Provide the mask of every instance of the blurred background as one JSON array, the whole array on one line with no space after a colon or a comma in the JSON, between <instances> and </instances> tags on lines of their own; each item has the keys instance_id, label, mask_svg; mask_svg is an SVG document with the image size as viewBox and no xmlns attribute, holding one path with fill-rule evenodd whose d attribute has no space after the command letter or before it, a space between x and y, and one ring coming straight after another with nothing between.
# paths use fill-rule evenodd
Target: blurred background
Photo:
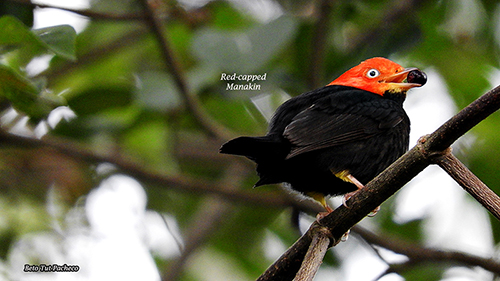
<instances>
[{"instance_id":1,"label":"blurred background","mask_svg":"<svg viewBox=\"0 0 500 281\"><path fill-rule=\"evenodd\" d=\"M0 279L14 280L254 280L308 228L320 207L310 200L291 194L277 185L251 189L257 179L253 163L243 158L217 154L221 144L235 136L265 134L269 117L284 100L324 85L361 61L374 56L384 56L406 67L417 67L429 74L426 86L409 91L405 107L413 124L410 146L488 90L500 84L500 2L488 0L312 1L272 0L236 0L218 1L196 0L97 0L55 1L3 0L0 4L0 186ZM499 256L500 223L437 167L429 167L383 205L377 216L365 219L358 225L373 232L379 240L390 242L386 249L370 244L354 230L347 241L330 250L315 280L454 280L495 280L496 275L479 267L448 261L412 260L390 248L391 241L404 241L416 247L433 247L487 258ZM498 135L500 116L496 112L455 144L453 152L496 193L500 193L500 152ZM80 266L77 273L23 273L24 264L64 264ZM222 80L223 74L234 75L259 75L265 79L256 81ZM232 84L246 86L247 90L234 90ZM330 204L341 204L337 197Z\"/></svg>"}]
</instances>

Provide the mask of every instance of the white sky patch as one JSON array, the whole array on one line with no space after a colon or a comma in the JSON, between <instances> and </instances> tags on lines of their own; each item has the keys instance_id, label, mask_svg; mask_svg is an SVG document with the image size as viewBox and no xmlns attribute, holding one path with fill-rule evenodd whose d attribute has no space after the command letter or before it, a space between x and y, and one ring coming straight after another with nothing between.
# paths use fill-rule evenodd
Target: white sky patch
<instances>
[{"instance_id":1,"label":"white sky patch","mask_svg":"<svg viewBox=\"0 0 500 281\"><path fill-rule=\"evenodd\" d=\"M68 121L72 120L72 119L76 118L76 115L69 107L65 106L62 106L55 108L49 115L47 119L48 124L51 128L55 128L59 122L63 120Z\"/></svg>"},{"instance_id":2,"label":"white sky patch","mask_svg":"<svg viewBox=\"0 0 500 281\"><path fill-rule=\"evenodd\" d=\"M184 246L180 230L174 217L160 214L153 211L147 211L145 216L146 238L147 245L154 254L164 259L172 258L172 257L180 255L181 251ZM162 215L164 219L161 218Z\"/></svg>"},{"instance_id":3,"label":"white sky patch","mask_svg":"<svg viewBox=\"0 0 500 281\"><path fill-rule=\"evenodd\" d=\"M46 54L48 55L44 55L37 57L33 58L28 64L26 67L26 71L29 76L35 76L39 74L43 71L47 69L51 60L53 56L52 54Z\"/></svg>"},{"instance_id":4,"label":"white sky patch","mask_svg":"<svg viewBox=\"0 0 500 281\"><path fill-rule=\"evenodd\" d=\"M87 237L82 235L81 239L86 240L87 247L80 249L82 256L86 257L80 264L88 266L89 280L159 280L159 274L153 259L146 245L147 229L145 222L146 218L146 195L141 185L129 176L117 175L109 178L102 182L101 186L91 192L88 196L86 206L87 217L91 227L91 231Z\"/></svg>"},{"instance_id":5,"label":"white sky patch","mask_svg":"<svg viewBox=\"0 0 500 281\"><path fill-rule=\"evenodd\" d=\"M270 231L266 231L266 236L264 240L264 244L263 246L266 258L268 260L272 261L276 260L287 250L287 246L283 244L282 240L276 235Z\"/></svg>"},{"instance_id":6,"label":"white sky patch","mask_svg":"<svg viewBox=\"0 0 500 281\"><path fill-rule=\"evenodd\" d=\"M70 25L74 27L77 32L81 32L85 28L89 21L87 18L71 12L65 11L58 9L45 8L41 9L36 9L35 13L34 22L34 29L42 28L47 27L59 25ZM57 7L62 7L67 8L84 10L90 7L88 0L73 0L69 1L65 0L35 0L34 3L50 5Z\"/></svg>"}]
</instances>

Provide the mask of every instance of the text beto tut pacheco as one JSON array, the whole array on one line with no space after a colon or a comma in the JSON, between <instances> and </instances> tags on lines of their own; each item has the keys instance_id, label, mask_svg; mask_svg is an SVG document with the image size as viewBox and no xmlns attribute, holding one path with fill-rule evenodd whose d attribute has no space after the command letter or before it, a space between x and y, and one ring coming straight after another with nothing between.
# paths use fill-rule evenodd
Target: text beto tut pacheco
<instances>
[{"instance_id":1,"label":"text beto tut pacheco","mask_svg":"<svg viewBox=\"0 0 500 281\"><path fill-rule=\"evenodd\" d=\"M39 264L35 265L25 264L23 270L25 272L78 272L81 268L77 265L71 265L65 264L61 265L55 264Z\"/></svg>"},{"instance_id":2,"label":"text beto tut pacheco","mask_svg":"<svg viewBox=\"0 0 500 281\"><path fill-rule=\"evenodd\" d=\"M220 80L227 81L232 81L234 82L227 82L226 90L243 90L256 91L261 90L261 85L256 82L261 81L266 81L267 73L262 74L258 75L254 74L243 74L231 73L233 74L222 73ZM234 81L242 81L239 83L235 83Z\"/></svg>"}]
</instances>

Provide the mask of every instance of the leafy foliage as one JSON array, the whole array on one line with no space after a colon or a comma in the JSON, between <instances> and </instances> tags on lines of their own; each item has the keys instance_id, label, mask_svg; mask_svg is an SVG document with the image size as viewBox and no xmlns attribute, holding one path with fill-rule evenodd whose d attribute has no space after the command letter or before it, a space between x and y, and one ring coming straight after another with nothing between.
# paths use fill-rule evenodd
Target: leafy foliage
<instances>
[{"instance_id":1,"label":"leafy foliage","mask_svg":"<svg viewBox=\"0 0 500 281\"><path fill-rule=\"evenodd\" d=\"M94 0L89 11L97 12L80 34L67 25L32 30L13 15L0 17L0 104L7 117L10 109L15 109L16 119L2 118L3 130L16 133L19 120L29 119L22 132L35 136L40 125L46 127L44 134L47 139L55 138L117 161L126 159L139 166L142 173L116 165L103 171L102 162L82 155L73 155L48 148L35 148L5 141L0 149L0 173L5 200L0 200L9 227L0 228L0 255L7 261L14 242L25 234L51 230L44 219L27 219L35 209L39 217L44 205L61 207L51 219L64 225L91 192L105 179L116 173L124 173L140 181L148 197L148 209L175 217L187 246L195 257L187 257L183 266L170 257L155 256L159 272L169 272L180 266L182 273L175 280L210 280L198 277L215 264L208 260L201 266L192 266L188 261L214 253L229 260L240 276L249 280L255 279L273 261L266 246L271 236L280 241L274 245L287 247L297 239L298 233L289 220L296 210L259 199L244 199L266 193L270 199L282 200L288 196L277 186L250 189L255 180L252 164L217 154L218 147L230 135L263 134L267 125L266 119L285 98L310 90L319 78L322 86L361 60L374 56L390 57L403 65L435 70L446 84L446 89L460 109L493 86L499 63L498 4L494 1L336 1L328 4L327 24L322 26L320 1L262 1L273 5L256 11L234 1L210 1L198 7L192 7L185 1L154 1L157 6L154 11L163 24L160 34L154 32L137 1ZM456 151L475 173L496 192L500 193L497 126L500 118L497 113L473 131L475 141L471 146L461 145ZM395 204L385 204L380 214L369 222L381 234L397 235L417 244L426 244L426 215L403 222L394 221ZM442 280L452 264L422 264L396 272L406 280ZM266 80L253 81L262 88L253 91L227 90L227 83L247 84L242 80L222 81L221 74L266 75ZM347 272L341 261L348 258L349 245L341 245L324 262L337 272ZM30 65L41 57L50 57L49 67L39 73L30 73ZM189 244L201 222L213 222L199 234L205 236L193 245ZM159 36L165 36L175 63L167 62ZM200 116L204 116L229 135L214 134ZM71 113L59 122L49 122L62 107ZM98 18L116 14L133 16L128 21ZM492 220L494 242L500 242L499 223ZM220 212L211 213L212 204L221 204ZM53 191L58 199L49 203ZM28 210L25 216L17 215L23 210ZM179 87L179 78L187 86ZM158 174L168 178L159 181Z\"/></svg>"}]
</instances>

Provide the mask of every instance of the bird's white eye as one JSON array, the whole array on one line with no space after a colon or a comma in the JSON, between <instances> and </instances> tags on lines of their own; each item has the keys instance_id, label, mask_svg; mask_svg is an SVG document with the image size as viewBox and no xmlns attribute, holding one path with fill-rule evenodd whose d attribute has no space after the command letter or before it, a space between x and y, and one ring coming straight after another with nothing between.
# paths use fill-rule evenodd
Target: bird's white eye
<instances>
[{"instance_id":1,"label":"bird's white eye","mask_svg":"<svg viewBox=\"0 0 500 281\"><path fill-rule=\"evenodd\" d=\"M367 77L370 78L374 78L379 76L380 74L380 72L376 69L370 69L366 74Z\"/></svg>"}]
</instances>

